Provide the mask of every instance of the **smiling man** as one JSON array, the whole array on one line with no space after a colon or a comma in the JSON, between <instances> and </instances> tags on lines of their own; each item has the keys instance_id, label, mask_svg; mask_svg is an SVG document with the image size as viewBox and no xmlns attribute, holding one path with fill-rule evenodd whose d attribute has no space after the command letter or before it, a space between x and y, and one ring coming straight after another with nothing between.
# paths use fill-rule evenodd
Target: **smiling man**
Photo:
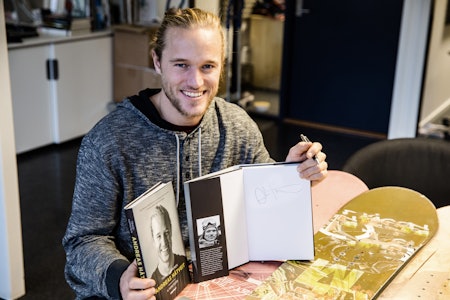
<instances>
[{"instance_id":1,"label":"smiling man","mask_svg":"<svg viewBox=\"0 0 450 300\"><path fill-rule=\"evenodd\" d=\"M169 299L179 294L188 281L187 276L179 276L176 280L172 280L165 287L163 284L169 275L184 264L186 264L186 257L173 252L172 241L172 223L168 211L162 206L158 204L150 218L150 226L152 239L156 252L158 255L158 262L156 267L151 276L152 279L155 280L159 290L157 298L160 299Z\"/></svg>"},{"instance_id":2,"label":"smiling man","mask_svg":"<svg viewBox=\"0 0 450 300\"><path fill-rule=\"evenodd\" d=\"M166 41L164 54L157 47L151 52L156 70L161 76L163 89L157 94L150 96L151 100L162 118L170 123L182 126L195 126L199 124L205 112L217 94L223 59L222 55L223 51L222 37L216 29L197 26L197 28L167 28L166 35L172 37Z\"/></svg>"},{"instance_id":3,"label":"smiling man","mask_svg":"<svg viewBox=\"0 0 450 300\"><path fill-rule=\"evenodd\" d=\"M173 182L177 203L182 235L186 246L188 245L188 230L183 187L183 182L205 174L239 164L274 162L264 145L263 137L256 124L243 109L216 96L224 61L224 36L221 21L216 15L197 9L174 10L167 11L154 40L152 54L156 71L161 75L163 89L147 89L122 101L115 110L101 120L83 139L79 152L72 210L63 243L67 258L65 273L67 281L74 290L78 299L155 299L155 280L138 278L130 234L123 207L158 182ZM322 147L319 143L299 142L290 149L285 160L301 162L297 169L300 177L319 182L327 175L326 155L321 151Z\"/></svg>"}]
</instances>

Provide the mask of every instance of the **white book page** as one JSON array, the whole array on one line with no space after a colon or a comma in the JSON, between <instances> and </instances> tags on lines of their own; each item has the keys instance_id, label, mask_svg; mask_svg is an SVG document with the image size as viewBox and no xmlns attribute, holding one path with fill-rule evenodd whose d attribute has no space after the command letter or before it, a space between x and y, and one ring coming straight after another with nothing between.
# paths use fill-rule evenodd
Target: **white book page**
<instances>
[{"instance_id":1,"label":"white book page","mask_svg":"<svg viewBox=\"0 0 450 300\"><path fill-rule=\"evenodd\" d=\"M243 183L242 170L238 170L233 172L220 175L221 180L221 184L223 204L223 209L225 224L225 228L227 248L228 264L230 270L249 261L248 251L247 228L243 187Z\"/></svg>"},{"instance_id":2,"label":"white book page","mask_svg":"<svg viewBox=\"0 0 450 300\"><path fill-rule=\"evenodd\" d=\"M277 164L270 166L261 166L244 168L244 180L249 252L249 259L254 261L267 260L285 260L289 259L300 260L314 259L313 227L312 216L311 191L310 181L300 178L296 169L297 164Z\"/></svg>"}]
</instances>

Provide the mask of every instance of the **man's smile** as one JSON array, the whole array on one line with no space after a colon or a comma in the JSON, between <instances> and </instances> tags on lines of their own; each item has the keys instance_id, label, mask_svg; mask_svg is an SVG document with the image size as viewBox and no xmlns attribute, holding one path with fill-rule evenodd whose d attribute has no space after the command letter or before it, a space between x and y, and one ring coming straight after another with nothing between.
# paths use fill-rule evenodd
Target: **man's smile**
<instances>
[{"instance_id":1,"label":"man's smile","mask_svg":"<svg viewBox=\"0 0 450 300\"><path fill-rule=\"evenodd\" d=\"M205 93L203 92L191 92L183 90L181 92L185 95L191 98L196 98L200 97Z\"/></svg>"}]
</instances>

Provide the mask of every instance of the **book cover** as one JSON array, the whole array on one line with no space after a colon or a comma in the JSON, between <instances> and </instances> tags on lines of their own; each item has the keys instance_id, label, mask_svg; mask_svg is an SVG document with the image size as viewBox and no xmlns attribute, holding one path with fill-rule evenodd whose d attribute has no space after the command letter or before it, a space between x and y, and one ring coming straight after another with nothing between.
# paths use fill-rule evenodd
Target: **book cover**
<instances>
[{"instance_id":1,"label":"book cover","mask_svg":"<svg viewBox=\"0 0 450 300\"><path fill-rule=\"evenodd\" d=\"M197 182L189 186L189 191L190 199L214 199L214 201L194 201L187 205L187 211L189 228L190 246L194 282L204 281L218 277L228 275L228 270L227 249L225 235L223 207L221 192L221 185L220 178L211 178L206 180Z\"/></svg>"},{"instance_id":2,"label":"book cover","mask_svg":"<svg viewBox=\"0 0 450 300\"><path fill-rule=\"evenodd\" d=\"M227 169L185 182L185 194L190 234L190 247L192 259L194 283L226 275L227 271L250 261L293 260L310 260L314 258L313 224L312 219L311 188L310 181L300 178L296 169L298 163L276 163L272 164L244 165ZM219 233L220 239L215 244L208 247L202 248L202 230L206 230L207 220L211 220L217 227L215 231Z\"/></svg>"},{"instance_id":3,"label":"book cover","mask_svg":"<svg viewBox=\"0 0 450 300\"><path fill-rule=\"evenodd\" d=\"M148 190L125 207L126 214L132 238L132 243L135 253L139 276L142 278L153 278L156 282L156 299L160 300L173 299L177 296L190 281L186 255L182 239L172 182L167 183L159 183Z\"/></svg>"}]
</instances>

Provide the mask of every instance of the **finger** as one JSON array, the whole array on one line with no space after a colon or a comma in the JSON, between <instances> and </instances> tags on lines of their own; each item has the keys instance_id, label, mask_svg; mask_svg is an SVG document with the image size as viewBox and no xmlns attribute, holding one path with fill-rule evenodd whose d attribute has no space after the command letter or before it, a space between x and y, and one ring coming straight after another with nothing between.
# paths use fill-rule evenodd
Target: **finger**
<instances>
[{"instance_id":1,"label":"finger","mask_svg":"<svg viewBox=\"0 0 450 300\"><path fill-rule=\"evenodd\" d=\"M321 180L326 176L327 172L328 165L326 161L322 161L319 163L312 159L308 159L298 165L297 170L298 171L301 178L309 180ZM320 156L323 157L325 156Z\"/></svg>"},{"instance_id":2,"label":"finger","mask_svg":"<svg viewBox=\"0 0 450 300\"><path fill-rule=\"evenodd\" d=\"M315 158L316 158L318 163L324 162L326 159L327 155L323 152L319 151L316 155L315 153Z\"/></svg>"},{"instance_id":3,"label":"finger","mask_svg":"<svg viewBox=\"0 0 450 300\"><path fill-rule=\"evenodd\" d=\"M147 289L155 287L156 283L155 280L148 278L140 278L134 277L136 278L132 278L129 282L129 288L133 290L140 290Z\"/></svg>"},{"instance_id":4,"label":"finger","mask_svg":"<svg viewBox=\"0 0 450 300\"><path fill-rule=\"evenodd\" d=\"M311 143L304 142L300 142L290 148L288 154L286 158L286 162L298 162L303 161L307 159L306 152L309 148L311 145Z\"/></svg>"},{"instance_id":5,"label":"finger","mask_svg":"<svg viewBox=\"0 0 450 300\"><path fill-rule=\"evenodd\" d=\"M310 181L311 179L312 186L313 186L319 183L326 178L328 173L327 169L323 170L319 173L312 175Z\"/></svg>"},{"instance_id":6,"label":"finger","mask_svg":"<svg viewBox=\"0 0 450 300\"><path fill-rule=\"evenodd\" d=\"M325 161L326 157L326 153L320 152L311 157L312 158L307 158L299 164L298 168L297 168L299 172L303 172L305 170L309 168L313 168L317 171L323 170L326 169L326 165L321 165L321 163ZM318 166L318 168L314 167Z\"/></svg>"},{"instance_id":7,"label":"finger","mask_svg":"<svg viewBox=\"0 0 450 300\"><path fill-rule=\"evenodd\" d=\"M315 157L318 153L320 153L322 149L322 145L320 143L316 142L315 142L311 144L311 145L308 149L306 155L307 158L311 158Z\"/></svg>"}]
</instances>

